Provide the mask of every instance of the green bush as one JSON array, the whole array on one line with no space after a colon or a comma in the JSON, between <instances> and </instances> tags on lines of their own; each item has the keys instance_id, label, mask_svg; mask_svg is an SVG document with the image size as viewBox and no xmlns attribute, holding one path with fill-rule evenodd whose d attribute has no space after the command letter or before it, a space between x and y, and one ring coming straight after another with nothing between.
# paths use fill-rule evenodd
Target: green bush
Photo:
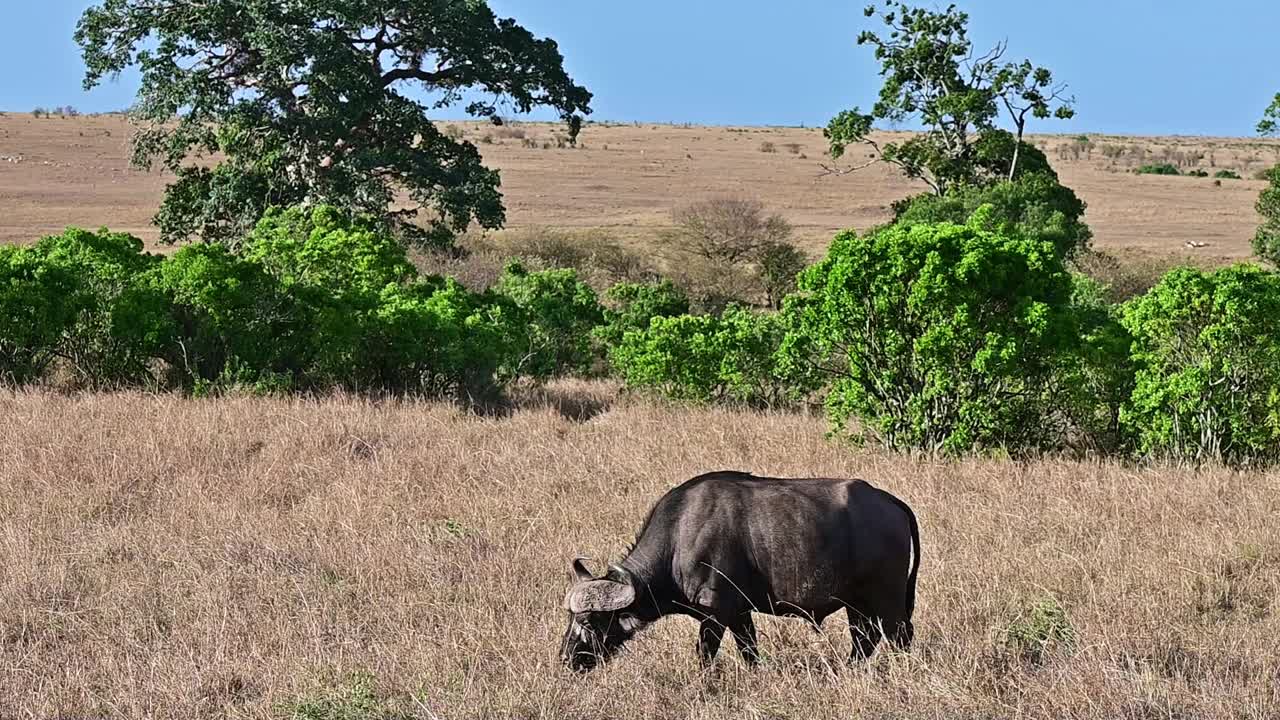
<instances>
[{"instance_id":1,"label":"green bush","mask_svg":"<svg viewBox=\"0 0 1280 720\"><path fill-rule=\"evenodd\" d=\"M1055 390L1049 395L1051 404L1059 414L1069 444L1079 448L1106 454L1119 454L1129 450L1130 438L1120 422L1122 409L1131 396L1134 383L1134 368L1130 355L1131 337L1120 321L1120 307L1109 302L1110 289L1088 276L1074 274L1071 307L1080 343L1072 351L1062 355L1055 376Z\"/></svg>"},{"instance_id":2,"label":"green bush","mask_svg":"<svg viewBox=\"0 0 1280 720\"><path fill-rule=\"evenodd\" d=\"M873 436L892 448L954 454L982 448L1021 449L1055 444L1045 400L1059 356L1072 351L1076 340L1069 304L1073 283L1054 244L986 231L992 209L985 207L975 213L969 224L890 226L863 238L848 232L836 237L826 258L801 275L799 292L785 304L792 328L783 346L792 367L815 367L830 380L826 403L834 428Z\"/></svg>"},{"instance_id":3,"label":"green bush","mask_svg":"<svg viewBox=\"0 0 1280 720\"><path fill-rule=\"evenodd\" d=\"M75 323L78 310L64 299L74 295L78 288L77 278L65 269L44 263L31 248L0 246L0 384L22 384L38 380L57 355L59 345L64 335Z\"/></svg>"},{"instance_id":4,"label":"green bush","mask_svg":"<svg viewBox=\"0 0 1280 720\"><path fill-rule=\"evenodd\" d=\"M1267 171L1266 178L1270 185L1262 191L1256 205L1257 212L1262 216L1263 222L1258 228L1253 240L1253 250L1258 257L1280 267L1280 165Z\"/></svg>"},{"instance_id":5,"label":"green bush","mask_svg":"<svg viewBox=\"0 0 1280 720\"><path fill-rule=\"evenodd\" d=\"M289 720L407 720L411 714L395 709L395 702L379 693L376 678L370 674L361 672L352 674L336 687L317 687L304 695L286 700L278 706L278 715Z\"/></svg>"},{"instance_id":6,"label":"green bush","mask_svg":"<svg viewBox=\"0 0 1280 720\"><path fill-rule=\"evenodd\" d=\"M1005 647L1024 661L1040 665L1055 649L1072 647L1076 640L1076 632L1065 610L1056 598L1047 595L1035 599L1005 629L1003 636Z\"/></svg>"},{"instance_id":7,"label":"green bush","mask_svg":"<svg viewBox=\"0 0 1280 720\"><path fill-rule=\"evenodd\" d=\"M323 207L269 212L245 241L244 258L270 275L287 298L294 320L289 362L262 368L273 371L282 364L293 369L300 383L312 387L341 387L358 391L377 390L406 391L436 396L490 396L497 388L497 370L526 356L530 323L515 304L496 295L472 293L454 281L436 277L419 277L401 244L374 220Z\"/></svg>"},{"instance_id":8,"label":"green bush","mask_svg":"<svg viewBox=\"0 0 1280 720\"><path fill-rule=\"evenodd\" d=\"M652 390L669 399L697 402L735 402L759 407L774 406L791 402L803 389L783 371L776 354L786 331L780 314L732 307L719 316L705 315L654 316L647 329L627 331L620 344L610 351L610 362L629 387Z\"/></svg>"},{"instance_id":9,"label":"green bush","mask_svg":"<svg viewBox=\"0 0 1280 720\"><path fill-rule=\"evenodd\" d=\"M1280 276L1242 264L1210 273L1187 268L1172 271L1148 293L1126 304L1122 323L1133 336L1133 360L1136 366L1136 382L1131 401L1125 406L1121 419L1137 437L1139 450L1149 455L1194 461L1222 461L1235 464L1275 461L1280 455Z\"/></svg>"},{"instance_id":10,"label":"green bush","mask_svg":"<svg viewBox=\"0 0 1280 720\"><path fill-rule=\"evenodd\" d=\"M219 381L233 367L241 380L255 374L295 376L301 374L312 331L296 300L259 264L237 256L221 244L196 244L182 248L151 272L152 285L170 298L177 336L165 353L165 358L188 386Z\"/></svg>"},{"instance_id":11,"label":"green bush","mask_svg":"<svg viewBox=\"0 0 1280 720\"><path fill-rule=\"evenodd\" d=\"M796 247L788 243L774 243L763 249L759 254L758 262L760 279L764 287L766 303L770 309L780 309L783 299L795 290L798 275L808 265L808 258Z\"/></svg>"},{"instance_id":12,"label":"green bush","mask_svg":"<svg viewBox=\"0 0 1280 720\"><path fill-rule=\"evenodd\" d=\"M1212 176L1217 179L1233 179L1238 180L1243 178L1236 172L1231 170L1219 170Z\"/></svg>"},{"instance_id":13,"label":"green bush","mask_svg":"<svg viewBox=\"0 0 1280 720\"><path fill-rule=\"evenodd\" d=\"M1140 174L1171 175L1175 176L1181 174L1178 168L1171 164L1164 163L1162 164L1149 164L1141 166L1135 170L1135 173Z\"/></svg>"},{"instance_id":14,"label":"green bush","mask_svg":"<svg viewBox=\"0 0 1280 720\"><path fill-rule=\"evenodd\" d=\"M904 225L948 223L965 224L979 207L990 206L983 229L1003 234L1018 236L1031 240L1051 242L1063 256L1072 257L1087 249L1093 235L1083 220L1086 206L1071 189L1061 185L1050 171L1023 174L1013 182L1001 181L985 187L964 186L953 189L943 196L926 194L907 199L895 205L896 223Z\"/></svg>"},{"instance_id":15,"label":"green bush","mask_svg":"<svg viewBox=\"0 0 1280 720\"><path fill-rule=\"evenodd\" d=\"M357 377L375 387L416 391L435 396L478 399L486 399L498 390L497 375L501 366L513 363L513 358L526 347L519 340L524 318L512 304L490 294L477 295L450 278L441 282L420 282L404 286L388 285L380 292L376 312L375 334L369 341L366 363L356 365Z\"/></svg>"},{"instance_id":16,"label":"green bush","mask_svg":"<svg viewBox=\"0 0 1280 720\"><path fill-rule=\"evenodd\" d=\"M603 311L593 290L579 279L575 270L564 269L529 272L516 262L508 265L493 291L511 300L521 314L526 341L523 355L510 370L513 374L541 379L590 371L596 357L593 330L603 322Z\"/></svg>"},{"instance_id":17,"label":"green bush","mask_svg":"<svg viewBox=\"0 0 1280 720\"><path fill-rule=\"evenodd\" d=\"M1207 171L1200 169L1193 169L1186 172L1185 175L1190 177L1194 177L1205 178L1209 177L1209 173Z\"/></svg>"},{"instance_id":18,"label":"green bush","mask_svg":"<svg viewBox=\"0 0 1280 720\"><path fill-rule=\"evenodd\" d=\"M57 269L75 279L75 288L58 300L76 315L74 323L65 329L60 340L58 353L79 383L92 386L118 386L154 381L149 367L152 360L161 356L172 343L175 329L168 299L147 280L147 275L163 262L161 257L144 253L142 241L129 235L102 230L97 233L69 228L64 234L44 238L33 247L32 254L49 269Z\"/></svg>"},{"instance_id":19,"label":"green bush","mask_svg":"<svg viewBox=\"0 0 1280 720\"><path fill-rule=\"evenodd\" d=\"M603 315L603 324L596 329L594 334L608 349L617 346L627 331L642 331L648 328L653 317L672 317L690 313L689 298L668 279L652 283L619 283L606 291Z\"/></svg>"},{"instance_id":20,"label":"green bush","mask_svg":"<svg viewBox=\"0 0 1280 720\"><path fill-rule=\"evenodd\" d=\"M272 209L266 214L246 240L241 254L245 259L259 264L288 288L301 284L341 291L377 291L389 284L399 284L413 280L418 275L402 245L371 218L354 217L335 208L321 206L314 208L295 207L284 210Z\"/></svg>"}]
</instances>

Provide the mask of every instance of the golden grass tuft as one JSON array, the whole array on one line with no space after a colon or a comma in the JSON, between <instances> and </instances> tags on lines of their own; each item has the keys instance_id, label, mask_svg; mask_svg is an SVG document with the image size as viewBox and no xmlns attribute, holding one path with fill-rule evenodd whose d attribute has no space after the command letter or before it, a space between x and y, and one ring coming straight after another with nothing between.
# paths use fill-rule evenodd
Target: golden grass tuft
<instances>
[{"instance_id":1,"label":"golden grass tuft","mask_svg":"<svg viewBox=\"0 0 1280 720\"><path fill-rule=\"evenodd\" d=\"M608 388L580 383L529 394L513 413L484 419L442 404L359 400L191 399L135 394L0 393L0 718L278 717L292 701L342 686L352 673L371 673L386 707L420 718L1267 718L1280 716L1280 478L1271 474L1067 462L921 461L832 446L820 418L614 402ZM614 664L583 679L564 673L554 659L564 620L558 607L575 553L615 560L658 495L691 475L714 468L741 468L762 474L861 476L905 498L920 515L924 547L913 653L880 655L868 668L846 668L849 636L834 617L817 636L795 620L761 622L765 668L751 672L729 651L709 674L698 671L693 621L669 618L645 632ZM1074 638L1032 663L1004 644L1005 630L1044 596L1062 604Z\"/></svg>"}]
</instances>

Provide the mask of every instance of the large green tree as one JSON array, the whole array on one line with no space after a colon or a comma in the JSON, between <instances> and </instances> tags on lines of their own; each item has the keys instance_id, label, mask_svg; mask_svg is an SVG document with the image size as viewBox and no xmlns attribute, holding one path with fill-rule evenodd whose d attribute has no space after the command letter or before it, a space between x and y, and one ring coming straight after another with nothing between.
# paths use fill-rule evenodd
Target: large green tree
<instances>
[{"instance_id":1,"label":"large green tree","mask_svg":"<svg viewBox=\"0 0 1280 720\"><path fill-rule=\"evenodd\" d=\"M555 41L537 38L513 20L497 18L483 0L103 0L84 12L75 35L87 67L86 88L133 66L141 70L141 86L133 113L140 127L134 142L134 163L145 168L160 162L176 176L155 219L166 242L197 238L236 244L270 205L323 203L380 217L408 241L443 244L474 221L487 228L500 227L505 217L497 172L485 167L476 146L441 134L428 116L429 111L465 102L468 114L501 123L500 110L527 112L542 105L557 110L575 139L592 96L568 76Z\"/></svg>"},{"instance_id":2,"label":"large green tree","mask_svg":"<svg viewBox=\"0 0 1280 720\"><path fill-rule=\"evenodd\" d=\"M1014 179L1022 172L1023 136L1030 118L1073 118L1073 99L1065 95L1066 86L1055 83L1051 72L1028 61L1005 62L1006 46L1003 42L985 53L977 54L968 35L968 16L952 5L941 11L913 7L903 2L888 0L879 11L874 4L864 9L867 17L879 16L887 30L883 34L867 30L858 35L858 44L873 46L884 79L877 101L868 114L855 107L836 116L826 128L833 158L840 158L852 144L868 146L871 159L850 169L827 168L832 172L847 172L881 160L899 166L907 176L926 182L937 195L944 195L953 186ZM875 122L899 123L913 120L923 125L924 131L903 142L879 142L871 137ZM996 126L1003 111L1016 133L1011 133ZM999 158L990 157L990 148L1002 148Z\"/></svg>"},{"instance_id":3,"label":"large green tree","mask_svg":"<svg viewBox=\"0 0 1280 720\"><path fill-rule=\"evenodd\" d=\"M1280 165L1268 171L1269 186L1262 191L1256 206L1258 213L1264 218L1256 233L1253 245L1258 256L1280 266ZM1280 94L1277 94L1274 100L1264 113L1263 119L1259 122L1258 133L1264 136L1273 136L1280 135Z\"/></svg>"}]
</instances>

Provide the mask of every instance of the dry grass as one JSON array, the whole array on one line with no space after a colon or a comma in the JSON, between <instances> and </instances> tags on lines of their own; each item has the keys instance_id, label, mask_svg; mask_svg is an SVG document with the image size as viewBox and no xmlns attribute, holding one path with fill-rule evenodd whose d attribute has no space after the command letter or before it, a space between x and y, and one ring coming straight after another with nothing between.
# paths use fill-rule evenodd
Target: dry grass
<instances>
[{"instance_id":1,"label":"dry grass","mask_svg":"<svg viewBox=\"0 0 1280 720\"><path fill-rule=\"evenodd\" d=\"M824 441L822 420L810 417L675 409L615 400L605 386L569 384L531 396L509 417L480 419L444 405L353 400L183 399L174 396L0 393L0 718L263 717L281 713L281 702L339 684L350 672L372 672L386 705L420 718L847 718L1268 718L1280 714L1280 622L1276 600L1280 587L1280 478L1220 470L1138 469L1091 463L924 462L838 448ZM792 620L762 624L766 667L751 672L729 653L710 674L697 670L692 620L670 619L647 631L616 663L586 678L570 677L555 664L569 560L576 553L616 559L653 499L694 473L725 466L781 475L821 474L865 477L910 501L921 517L924 548L915 650L909 655L881 654L869 669L843 667L849 639L834 618L819 637ZM1000 646L1000 633L1035 597L1056 596L1070 616L1077 642L1032 665Z\"/></svg>"}]
</instances>

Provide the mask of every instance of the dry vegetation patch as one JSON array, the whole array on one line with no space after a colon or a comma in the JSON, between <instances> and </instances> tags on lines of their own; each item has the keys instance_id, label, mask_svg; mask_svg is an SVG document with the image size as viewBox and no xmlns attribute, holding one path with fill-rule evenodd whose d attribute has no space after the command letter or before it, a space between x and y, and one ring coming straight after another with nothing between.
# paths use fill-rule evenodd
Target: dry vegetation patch
<instances>
[{"instance_id":1,"label":"dry vegetation patch","mask_svg":"<svg viewBox=\"0 0 1280 720\"><path fill-rule=\"evenodd\" d=\"M825 441L822 418L666 407L617 400L606 386L571 382L530 394L508 415L484 418L441 404L357 400L191 399L137 394L67 396L35 392L0 395L0 717L259 717L342 708L426 718L842 718L857 715L902 718L1265 718L1280 714L1279 479L1274 475L1057 461L933 463L840 448ZM729 652L709 674L697 670L692 620L668 619L642 635L616 663L583 679L565 674L554 659L564 620L558 608L574 553L616 560L653 500L689 476L713 468L744 468L763 474L860 476L891 490L916 507L924 544L914 652L879 655L868 669L843 667L849 636L833 617L819 636L795 621L763 621L764 668L753 673ZM1029 654L1009 644L1010 630L1060 622L1046 599L1059 607L1072 632Z\"/></svg>"}]
</instances>

